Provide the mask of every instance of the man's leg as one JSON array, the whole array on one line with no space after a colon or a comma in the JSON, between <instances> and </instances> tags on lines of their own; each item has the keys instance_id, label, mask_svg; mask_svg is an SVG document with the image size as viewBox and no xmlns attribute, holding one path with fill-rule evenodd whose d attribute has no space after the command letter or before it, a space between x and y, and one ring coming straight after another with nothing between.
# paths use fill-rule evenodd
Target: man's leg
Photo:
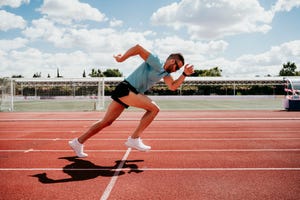
<instances>
[{"instance_id":1,"label":"man's leg","mask_svg":"<svg viewBox=\"0 0 300 200\"><path fill-rule=\"evenodd\" d=\"M70 141L69 140L69 144L74 151L78 157L85 157L89 156L85 153L84 152L83 147L84 149L83 143L88 139L97 133L104 128L110 125L111 125L111 123L115 121L124 110L126 108L120 104L114 101L113 101L108 108L104 118L100 121L96 122L93 126L77 139L77 138L74 139Z\"/></svg>"},{"instance_id":2,"label":"man's leg","mask_svg":"<svg viewBox=\"0 0 300 200\"><path fill-rule=\"evenodd\" d=\"M82 144L91 137L100 131L104 128L111 125L120 115L124 110L125 109L124 106L123 106L115 101L112 101L107 110L105 115L103 119L95 123L91 126L89 130L88 130L82 135L78 138L78 141Z\"/></svg>"},{"instance_id":3,"label":"man's leg","mask_svg":"<svg viewBox=\"0 0 300 200\"><path fill-rule=\"evenodd\" d=\"M141 119L139 124L135 131L133 133L131 137L133 138L137 138L140 137L141 133L147 128L154 119L158 113L159 112L159 108L157 104L148 97L144 95L140 94L136 94L132 92L130 92L128 96L120 98L120 100L127 104L127 105L139 108L145 109L146 111L142 118Z\"/></svg>"}]
</instances>

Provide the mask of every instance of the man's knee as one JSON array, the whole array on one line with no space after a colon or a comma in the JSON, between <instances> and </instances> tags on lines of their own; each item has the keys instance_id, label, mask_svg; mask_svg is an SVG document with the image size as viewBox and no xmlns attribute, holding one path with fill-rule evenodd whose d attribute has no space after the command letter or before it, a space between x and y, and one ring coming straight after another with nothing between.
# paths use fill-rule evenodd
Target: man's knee
<instances>
[{"instance_id":1,"label":"man's knee","mask_svg":"<svg viewBox=\"0 0 300 200\"><path fill-rule=\"evenodd\" d=\"M154 103L150 111L155 114L158 114L160 110L160 107Z\"/></svg>"}]
</instances>

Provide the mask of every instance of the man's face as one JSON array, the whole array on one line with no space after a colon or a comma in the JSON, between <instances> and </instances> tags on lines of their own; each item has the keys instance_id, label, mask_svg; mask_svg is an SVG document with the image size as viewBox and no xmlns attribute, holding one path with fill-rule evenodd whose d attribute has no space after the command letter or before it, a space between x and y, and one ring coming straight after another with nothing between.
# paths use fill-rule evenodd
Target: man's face
<instances>
[{"instance_id":1,"label":"man's face","mask_svg":"<svg viewBox=\"0 0 300 200\"><path fill-rule=\"evenodd\" d=\"M167 71L169 73L175 72L179 70L183 65L182 61L174 59L175 58L170 58L172 59L167 59L165 64L164 67L165 71Z\"/></svg>"}]
</instances>

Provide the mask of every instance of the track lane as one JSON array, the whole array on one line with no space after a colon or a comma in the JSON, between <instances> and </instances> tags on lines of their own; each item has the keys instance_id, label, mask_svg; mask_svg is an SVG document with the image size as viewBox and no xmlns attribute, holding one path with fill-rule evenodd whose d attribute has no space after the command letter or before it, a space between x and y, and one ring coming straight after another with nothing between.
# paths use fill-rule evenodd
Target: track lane
<instances>
[{"instance_id":1,"label":"track lane","mask_svg":"<svg viewBox=\"0 0 300 200\"><path fill-rule=\"evenodd\" d=\"M299 113L295 112L268 111L184 112L165 112L160 113L157 119L145 132L143 136L146 144L152 145L154 150L148 153L132 151L128 157L126 165L111 191L110 199L124 199L123 197L151 199L206 199L224 199L224 197L242 199L289 199L298 198L300 193L298 186L300 174L299 135L300 131ZM102 167L89 170L82 165L79 173L97 171L101 174L95 178L48 184L41 183L38 178L30 175L46 173L49 178L57 180L67 179L71 176L63 171L65 167L75 162L58 158L74 156L73 152L65 145L67 140L80 134L104 113L93 112L91 113L11 113L5 116L0 112L0 174L4 181L0 185L3 189L0 196L11 199L19 199L21 194L24 199L39 199L43 197L47 199L67 199L80 197L82 199L100 199L111 178L110 174L116 170L116 161L120 160L126 151L123 143L136 125L141 112L128 112L115 123L87 143L89 158L81 159ZM182 120L190 117L195 120ZM41 119L31 123L32 119ZM25 150L20 152L11 150ZM62 118L68 120L56 120Z\"/></svg>"}]
</instances>

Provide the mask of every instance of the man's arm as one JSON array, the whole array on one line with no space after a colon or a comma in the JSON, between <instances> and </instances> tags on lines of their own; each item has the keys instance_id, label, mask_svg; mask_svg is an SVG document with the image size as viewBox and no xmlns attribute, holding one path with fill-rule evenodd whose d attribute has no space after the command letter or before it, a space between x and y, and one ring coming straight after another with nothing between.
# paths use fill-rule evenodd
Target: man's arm
<instances>
[{"instance_id":1,"label":"man's arm","mask_svg":"<svg viewBox=\"0 0 300 200\"><path fill-rule=\"evenodd\" d=\"M166 76L164 77L164 81L170 90L175 91L184 81L186 76L182 74L183 75L181 75L175 80L171 77L173 76ZM194 73L194 69L193 65L188 65L187 63L184 67L184 73L188 76Z\"/></svg>"},{"instance_id":2,"label":"man's arm","mask_svg":"<svg viewBox=\"0 0 300 200\"><path fill-rule=\"evenodd\" d=\"M134 46L126 51L123 55L121 54L115 55L114 57L117 62L122 62L126 60L128 58L132 56L138 55L145 61L147 60L150 54L151 53L138 44Z\"/></svg>"}]
</instances>

